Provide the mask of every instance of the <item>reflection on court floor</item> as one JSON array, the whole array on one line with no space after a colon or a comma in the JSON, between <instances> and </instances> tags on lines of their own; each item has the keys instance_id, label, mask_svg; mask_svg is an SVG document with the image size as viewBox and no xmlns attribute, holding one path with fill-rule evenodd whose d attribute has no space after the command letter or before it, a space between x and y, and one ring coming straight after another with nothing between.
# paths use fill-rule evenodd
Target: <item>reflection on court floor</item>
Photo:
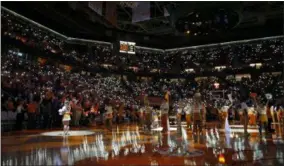
<instances>
[{"instance_id":1,"label":"reflection on court floor","mask_svg":"<svg viewBox=\"0 0 284 166\"><path fill-rule=\"evenodd\" d=\"M231 165L235 164L266 165L284 165L284 145L282 133L277 132L273 134L261 137L256 134L249 137L245 137L242 132L235 132L234 129L244 130L239 127L232 127L231 133L225 133L215 128L204 130L203 134L192 134L192 132L182 127L181 133L178 133L175 127L171 127L170 133L161 133L161 128L155 129L149 133L145 133L135 125L129 126L119 126L110 131L104 130L104 127L86 130L73 130L68 137L62 137L62 131L54 131L48 132L40 131L36 134L23 134L16 133L14 137L12 132L10 136L2 136L2 159L1 164L6 166L11 165L15 166L19 165L119 165L152 165L165 165L170 163L172 165L205 165L224 164Z\"/></svg>"}]
</instances>

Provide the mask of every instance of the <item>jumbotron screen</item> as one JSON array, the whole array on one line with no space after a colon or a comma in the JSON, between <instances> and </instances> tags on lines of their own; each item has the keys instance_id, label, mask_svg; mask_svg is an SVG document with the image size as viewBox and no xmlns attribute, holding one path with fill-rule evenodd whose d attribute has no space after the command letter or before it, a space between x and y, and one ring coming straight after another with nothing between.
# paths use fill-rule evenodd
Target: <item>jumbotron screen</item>
<instances>
[{"instance_id":1,"label":"jumbotron screen","mask_svg":"<svg viewBox=\"0 0 284 166\"><path fill-rule=\"evenodd\" d=\"M135 47L136 43L132 42L120 41L120 53L122 53L135 54Z\"/></svg>"}]
</instances>

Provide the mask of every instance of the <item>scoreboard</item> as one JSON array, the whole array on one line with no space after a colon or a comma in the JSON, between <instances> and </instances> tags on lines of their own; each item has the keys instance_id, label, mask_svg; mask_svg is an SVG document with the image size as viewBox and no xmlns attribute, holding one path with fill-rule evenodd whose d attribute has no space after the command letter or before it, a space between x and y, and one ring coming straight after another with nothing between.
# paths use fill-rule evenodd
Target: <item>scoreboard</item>
<instances>
[{"instance_id":1,"label":"scoreboard","mask_svg":"<svg viewBox=\"0 0 284 166\"><path fill-rule=\"evenodd\" d=\"M135 47L136 43L132 42L120 41L120 51L119 51L120 53L135 54Z\"/></svg>"}]
</instances>

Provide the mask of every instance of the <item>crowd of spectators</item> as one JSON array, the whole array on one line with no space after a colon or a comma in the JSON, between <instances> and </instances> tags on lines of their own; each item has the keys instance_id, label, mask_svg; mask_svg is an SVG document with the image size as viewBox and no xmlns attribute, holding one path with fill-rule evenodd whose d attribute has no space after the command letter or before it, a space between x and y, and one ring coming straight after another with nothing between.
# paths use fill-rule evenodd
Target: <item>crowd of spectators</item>
<instances>
[{"instance_id":1,"label":"crowd of spectators","mask_svg":"<svg viewBox=\"0 0 284 166\"><path fill-rule=\"evenodd\" d=\"M249 74L250 77L237 80L235 76L225 78L216 76L212 76L204 78L186 78L172 79L159 77L160 72L178 71L181 73L191 67L194 75L196 70L213 70L217 66L224 66L231 69L249 67L257 67L250 64L261 63L262 68L281 64L283 52L283 38L275 38L250 42L219 45L208 47L201 47L172 50L166 51L138 48L135 55L124 55L114 54L111 43L72 40L61 36L30 23L6 11L2 11L2 39L8 38L21 43L28 50L38 50L63 60L59 63L51 58L45 61L41 61L39 56L32 53L23 53L21 49L12 43L8 46L3 47L1 58L2 64L1 69L2 99L2 120L29 119L28 128L40 127L47 128L53 125L60 125L61 120L57 111L67 97L76 103L76 111L82 111L82 119L84 116L83 112L88 110L94 105L99 105L103 108L104 102L109 99L117 107L123 103L125 110L136 111L141 103L137 98L143 94L162 98L166 91L170 91L172 100L176 101L186 98L190 98L198 88L208 102L214 98L213 91L222 91L221 98L230 93L235 93L234 97L240 99L251 92L255 92L262 96L271 92L276 99L283 99L284 89L284 83L281 74L263 73L257 75ZM93 68L104 67L110 70L111 66L118 66L111 69L116 70L121 68L149 72L155 72L157 77L142 79L128 79L127 75L117 75L109 73L89 72ZM71 67L66 69L67 64L76 65ZM73 71L73 67L78 69ZM22 125L18 124L18 129Z\"/></svg>"},{"instance_id":2,"label":"crowd of spectators","mask_svg":"<svg viewBox=\"0 0 284 166\"><path fill-rule=\"evenodd\" d=\"M128 92L121 81L119 76L103 77L98 74L94 75L85 73L69 72L62 67L51 64L40 65L40 63L36 61L29 61L19 56L12 53L14 51L9 51L6 53L2 54L1 58L2 62L2 69L1 67L2 75L2 102L5 103L12 101L13 96L13 103L17 105L22 102L26 104L31 104L32 102L41 103L40 105L48 104L52 105L46 109L47 114L56 116L58 110L61 105L61 100L67 97L69 98L78 100L78 106L89 110L93 103L98 104L102 104L106 98L107 99L115 102L116 101L124 102L129 105L136 102L132 96ZM3 110L11 110L15 111L17 107L12 105L9 109L9 104L3 104ZM8 118L16 119L15 114L13 117L9 116ZM5 116L2 116L2 120L5 120ZM41 109L38 106L37 109Z\"/></svg>"},{"instance_id":3,"label":"crowd of spectators","mask_svg":"<svg viewBox=\"0 0 284 166\"><path fill-rule=\"evenodd\" d=\"M1 11L2 21L2 35L11 38L18 40L31 47L36 47L45 51L64 58L67 60L94 67L109 65L117 67L121 67L125 70L129 70L129 68L136 71L151 72L157 71L162 72L182 72L190 68L194 69L196 71L201 70L213 70L217 67L224 66L230 69L240 68L246 66L257 63L268 64L277 64L282 59L284 41L283 37L270 38L259 40L220 44L208 46L200 47L199 46L179 49L165 50L136 48L136 55L119 54L117 49L113 51L112 43L90 41L74 39L59 35L55 33L39 27L13 14L6 11Z\"/></svg>"},{"instance_id":4,"label":"crowd of spectators","mask_svg":"<svg viewBox=\"0 0 284 166\"><path fill-rule=\"evenodd\" d=\"M255 41L240 43L230 44L226 44L207 47L182 49L168 52L169 56L174 55L181 57L182 61L183 68L194 65L200 67L209 68L213 68L217 66L227 66L236 67L248 65L252 63L266 63L278 61L278 60L283 58L283 38L272 39Z\"/></svg>"},{"instance_id":5,"label":"crowd of spectators","mask_svg":"<svg viewBox=\"0 0 284 166\"><path fill-rule=\"evenodd\" d=\"M78 110L82 110L82 117L84 117L83 110L89 111L92 106L98 104L102 107L105 100L111 100L116 108L123 103L126 109L133 111L137 111L141 102L137 97L143 94L147 94L149 96L162 97L168 89L171 93L171 100L176 101L191 97L196 89L199 89L207 103L214 102L215 98L211 93L217 91L222 91L220 98L226 97L225 94L234 93L236 98L240 98L240 91L247 91L243 93L256 92L264 97L266 93L272 93L275 97L279 98L283 97L284 88L280 75L267 74L263 74L253 79L247 78L242 78L239 82L232 78L224 80L217 77L202 78L194 80L176 79L162 79L144 80L142 79L130 81L118 75L103 76L99 74L86 73L82 72L66 71L66 69L51 63L43 64L37 61L30 61L20 56L16 49L2 53L1 59L2 63L2 73L1 77L2 91L2 120L15 120L19 112L26 110L28 114L38 112L46 121L38 121L38 126L45 128L51 126L50 122L59 125L61 120L57 111L62 106L64 98L69 98L77 101ZM37 125L32 123L27 126L32 127ZM220 84L217 89L215 83ZM36 122L35 117L30 120ZM100 110L104 112L103 107ZM25 116L24 118L29 118L29 116Z\"/></svg>"}]
</instances>

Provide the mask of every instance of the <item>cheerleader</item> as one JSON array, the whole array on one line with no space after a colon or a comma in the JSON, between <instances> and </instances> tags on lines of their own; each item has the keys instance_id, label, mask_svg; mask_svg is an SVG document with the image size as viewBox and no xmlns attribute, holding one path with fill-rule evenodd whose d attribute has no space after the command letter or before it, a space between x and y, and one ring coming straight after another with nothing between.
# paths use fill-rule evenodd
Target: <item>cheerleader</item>
<instances>
[{"instance_id":1,"label":"cheerleader","mask_svg":"<svg viewBox=\"0 0 284 166\"><path fill-rule=\"evenodd\" d=\"M193 128L193 132L196 133L200 133L201 135L202 130L202 126L203 116L202 116L204 111L203 109L203 105L201 99L201 95L198 91L194 96L193 103L193 123L194 121L193 126L194 124Z\"/></svg>"},{"instance_id":2,"label":"cheerleader","mask_svg":"<svg viewBox=\"0 0 284 166\"><path fill-rule=\"evenodd\" d=\"M159 121L158 114L159 114L157 110L153 109L152 110L152 119L153 117L152 121L153 119L152 124L152 128L157 128L159 125Z\"/></svg>"},{"instance_id":3,"label":"cheerleader","mask_svg":"<svg viewBox=\"0 0 284 166\"><path fill-rule=\"evenodd\" d=\"M280 125L281 123L281 110L280 105L278 105L276 111L277 109L276 114L277 121Z\"/></svg>"},{"instance_id":4,"label":"cheerleader","mask_svg":"<svg viewBox=\"0 0 284 166\"><path fill-rule=\"evenodd\" d=\"M109 130L112 130L112 126L113 114L113 109L111 105L109 103L107 106L106 104L105 111L106 109L105 117L105 121L106 125Z\"/></svg>"},{"instance_id":5,"label":"cheerleader","mask_svg":"<svg viewBox=\"0 0 284 166\"><path fill-rule=\"evenodd\" d=\"M165 133L169 131L169 122L168 117L169 107L169 103L168 96L166 99L166 96L163 102L160 107L161 113L162 113L161 118L161 124L163 128L162 132Z\"/></svg>"},{"instance_id":6,"label":"cheerleader","mask_svg":"<svg viewBox=\"0 0 284 166\"><path fill-rule=\"evenodd\" d=\"M150 103L147 96L145 94L144 99L144 104L145 120L145 130L146 132L150 132L151 131L152 119L152 111L150 107Z\"/></svg>"},{"instance_id":7,"label":"cheerleader","mask_svg":"<svg viewBox=\"0 0 284 166\"><path fill-rule=\"evenodd\" d=\"M268 120L267 116L266 111L267 106L264 106L263 104L259 104L254 97L254 101L256 106L257 114L258 114L257 117L258 117L257 119L259 127L259 133L261 137L262 135L262 129L265 129L265 132L267 132L267 126ZM266 105L269 103L267 101L267 104Z\"/></svg>"},{"instance_id":8,"label":"cheerleader","mask_svg":"<svg viewBox=\"0 0 284 166\"><path fill-rule=\"evenodd\" d=\"M190 104L187 104L185 108L184 107L186 114L186 118L187 128L190 128L191 130L191 112L192 110Z\"/></svg>"},{"instance_id":9,"label":"cheerleader","mask_svg":"<svg viewBox=\"0 0 284 166\"><path fill-rule=\"evenodd\" d=\"M145 109L145 120L146 124L145 122L146 127L145 130L146 132L150 132L151 131L152 121L152 110L150 106L146 106Z\"/></svg>"},{"instance_id":10,"label":"cheerleader","mask_svg":"<svg viewBox=\"0 0 284 166\"><path fill-rule=\"evenodd\" d=\"M272 95L270 94L265 94L265 96L268 102L267 101L266 108L266 113L268 121L267 128L268 132L273 133L271 132L275 132L274 131L271 126L271 124L273 120L272 115L273 107L271 105Z\"/></svg>"},{"instance_id":11,"label":"cheerleader","mask_svg":"<svg viewBox=\"0 0 284 166\"><path fill-rule=\"evenodd\" d=\"M177 125L177 133L180 134L181 134L181 117L183 109L180 103L176 105L176 109L177 115L176 113Z\"/></svg>"},{"instance_id":12,"label":"cheerleader","mask_svg":"<svg viewBox=\"0 0 284 166\"><path fill-rule=\"evenodd\" d=\"M144 115L145 107L141 106L139 110L138 109L139 123L140 127L142 128L146 127L144 125Z\"/></svg>"},{"instance_id":13,"label":"cheerleader","mask_svg":"<svg viewBox=\"0 0 284 166\"><path fill-rule=\"evenodd\" d=\"M281 106L280 105L279 112L279 117L281 124L280 122L280 126L282 124L284 127L284 108Z\"/></svg>"},{"instance_id":14,"label":"cheerleader","mask_svg":"<svg viewBox=\"0 0 284 166\"><path fill-rule=\"evenodd\" d=\"M244 102L241 103L241 108L243 111L243 115L242 122L244 126L244 134L245 136L249 136L250 134L248 132L248 124L249 120L248 111L248 107L246 103Z\"/></svg>"},{"instance_id":15,"label":"cheerleader","mask_svg":"<svg viewBox=\"0 0 284 166\"><path fill-rule=\"evenodd\" d=\"M228 119L228 113L229 115L228 111L229 109L232 105L232 101L230 99L230 105L228 101L226 101L225 105L221 108L222 120L223 121L222 124L222 128L225 128L225 124L227 123Z\"/></svg>"},{"instance_id":16,"label":"cheerleader","mask_svg":"<svg viewBox=\"0 0 284 166\"><path fill-rule=\"evenodd\" d=\"M71 106L69 101L65 101L64 106L60 109L59 110L59 114L62 115L63 115L62 119L63 127L64 125L63 130L64 135L68 135L69 129L69 123L71 119Z\"/></svg>"}]
</instances>

